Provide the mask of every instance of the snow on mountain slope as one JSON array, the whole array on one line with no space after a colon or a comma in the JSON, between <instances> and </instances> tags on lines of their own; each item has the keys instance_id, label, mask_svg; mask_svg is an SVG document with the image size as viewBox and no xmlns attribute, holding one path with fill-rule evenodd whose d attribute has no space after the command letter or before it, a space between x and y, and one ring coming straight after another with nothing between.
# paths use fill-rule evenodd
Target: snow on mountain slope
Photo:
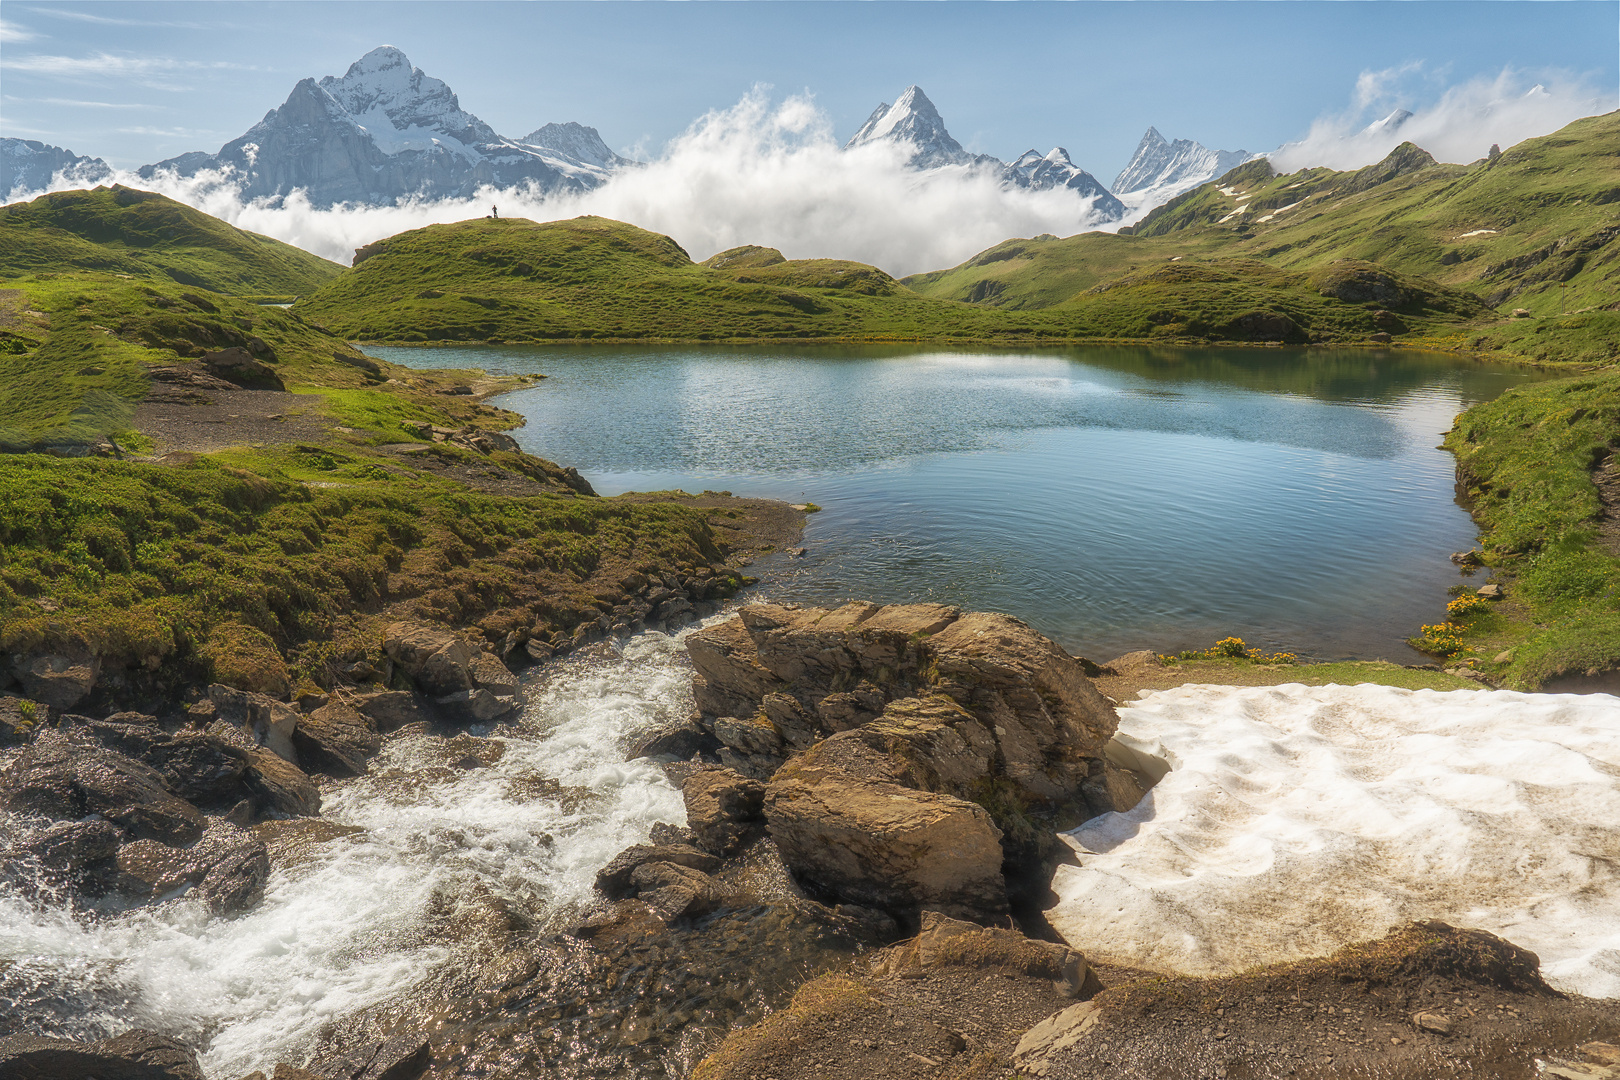
<instances>
[{"instance_id":1,"label":"snow on mountain slope","mask_svg":"<svg viewBox=\"0 0 1620 1080\"><path fill-rule=\"evenodd\" d=\"M1212 150L1192 140L1178 139L1173 142L1165 139L1153 126L1144 135L1131 160L1111 184L1111 191L1133 210L1146 211L1181 193L1215 178L1255 156L1245 151Z\"/></svg>"},{"instance_id":2,"label":"snow on mountain slope","mask_svg":"<svg viewBox=\"0 0 1620 1080\"><path fill-rule=\"evenodd\" d=\"M1123 216L1126 209L1123 203L1112 194L1091 174L1073 163L1064 147L1056 147L1044 156L1032 148L1005 167L1005 175L1011 184L1036 190L1065 188L1095 199L1094 210L1103 217L1111 220Z\"/></svg>"},{"instance_id":3,"label":"snow on mountain slope","mask_svg":"<svg viewBox=\"0 0 1620 1080\"><path fill-rule=\"evenodd\" d=\"M967 152L949 133L938 110L918 85L911 85L893 104L881 103L864 124L845 145L846 150L881 141L905 143L915 148L910 160L911 167L922 171L952 167L980 168L997 172L1004 187L1037 190L1068 189L1095 199L1094 214L1108 221L1122 217L1126 209L1097 179L1071 162L1067 151L1059 146L1044 156L1031 149L1010 165L992 156Z\"/></svg>"},{"instance_id":4,"label":"snow on mountain slope","mask_svg":"<svg viewBox=\"0 0 1620 1080\"><path fill-rule=\"evenodd\" d=\"M112 170L102 159L77 155L69 150L37 141L0 137L0 199L8 198L14 193L36 192L48 188L57 173L79 185L88 186L112 176Z\"/></svg>"},{"instance_id":5,"label":"snow on mountain slope","mask_svg":"<svg viewBox=\"0 0 1620 1080\"><path fill-rule=\"evenodd\" d=\"M599 185L625 161L609 151L595 130L576 124L548 125L520 141L503 138L478 117L462 109L451 87L414 67L400 49L383 45L355 61L343 76L300 80L284 103L216 154L190 153L142 168L138 175L148 180L165 171L187 178L208 171L220 172L238 183L243 200L282 197L301 189L316 208L345 203L392 205L405 198L469 197L482 187L535 187L542 191L586 191Z\"/></svg>"},{"instance_id":6,"label":"snow on mountain slope","mask_svg":"<svg viewBox=\"0 0 1620 1080\"><path fill-rule=\"evenodd\" d=\"M1597 998L1620 994L1620 698L1602 694L1527 694L1504 691L1411 691L1374 685L1310 687L1290 684L1247 688L1195 685L1154 693L1123 707L1109 757L1163 776L1134 810L1097 817L1064 836L1078 852L1078 866L1060 866L1051 886L1061 899L1047 916L1062 936L1100 960L1171 973L1213 975L1328 953L1351 942L1375 939L1407 920L1432 918L1489 931L1539 954L1545 978L1557 988Z\"/></svg>"},{"instance_id":7,"label":"snow on mountain slope","mask_svg":"<svg viewBox=\"0 0 1620 1080\"><path fill-rule=\"evenodd\" d=\"M912 85L906 89L893 105L881 103L862 127L845 145L845 150L876 141L909 142L917 149L910 163L914 168L927 169L945 166L1000 165L999 160L989 156L970 154L950 135L934 104L918 86Z\"/></svg>"}]
</instances>

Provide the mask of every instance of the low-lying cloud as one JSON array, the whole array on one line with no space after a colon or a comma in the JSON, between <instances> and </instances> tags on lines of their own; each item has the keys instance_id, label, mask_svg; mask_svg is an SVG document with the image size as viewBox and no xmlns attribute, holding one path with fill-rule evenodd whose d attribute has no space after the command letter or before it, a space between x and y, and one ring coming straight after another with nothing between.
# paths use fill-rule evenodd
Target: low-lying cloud
<instances>
[{"instance_id":1,"label":"low-lying cloud","mask_svg":"<svg viewBox=\"0 0 1620 1080\"><path fill-rule=\"evenodd\" d=\"M622 170L595 191L552 195L533 189L480 190L470 198L404 201L397 205L317 208L300 191L280 199L245 202L228 172L146 179L120 171L110 181L161 192L247 230L262 233L347 265L355 248L408 229L486 215L495 204L503 216L548 221L594 213L672 236L696 259L745 243L779 248L787 258L844 258L875 264L897 276L952 266L1007 238L1118 228L1118 222L1099 223L1089 201L1068 190L1036 191L1003 188L995 170L953 168L921 173L906 167L907 148L881 142L843 151L827 114L805 96L776 101L758 89L730 108L707 113L643 166ZM1483 156L1493 142L1504 146L1555 130L1575 118L1615 108L1614 96L1573 80L1530 80L1513 71L1451 87L1395 130L1368 130L1366 125L1401 104L1400 86L1422 70L1415 66L1363 75L1346 112L1318 120L1304 138L1269 155L1285 171L1320 165L1349 169L1376 162L1402 141L1411 139L1443 161L1467 162ZM82 186L84 179L58 175L52 188Z\"/></svg>"},{"instance_id":2,"label":"low-lying cloud","mask_svg":"<svg viewBox=\"0 0 1620 1080\"><path fill-rule=\"evenodd\" d=\"M1413 142L1442 162L1466 163L1485 157L1493 143L1504 149L1525 139L1547 134L1578 118L1613 110L1617 103L1613 90L1599 90L1580 80L1555 74L1534 78L1509 68L1494 77L1479 77L1445 89L1431 105L1414 104L1410 83L1422 80L1423 66L1415 63L1392 69L1364 72L1358 80L1351 105L1345 112L1317 119L1304 139L1286 144L1267 156L1284 173L1315 165L1348 170L1375 163L1404 141ZM1376 123L1402 107L1414 114L1397 126L1384 127Z\"/></svg>"}]
</instances>

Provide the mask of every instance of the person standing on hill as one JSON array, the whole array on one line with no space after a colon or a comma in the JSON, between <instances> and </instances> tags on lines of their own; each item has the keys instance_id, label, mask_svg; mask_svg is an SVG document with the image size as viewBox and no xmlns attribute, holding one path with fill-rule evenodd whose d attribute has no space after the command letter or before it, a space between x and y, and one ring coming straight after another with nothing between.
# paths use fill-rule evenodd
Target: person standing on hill
<instances>
[{"instance_id":1,"label":"person standing on hill","mask_svg":"<svg viewBox=\"0 0 1620 1080\"><path fill-rule=\"evenodd\" d=\"M492 206L492 212L491 217L494 219L498 219L498 207L493 205Z\"/></svg>"}]
</instances>

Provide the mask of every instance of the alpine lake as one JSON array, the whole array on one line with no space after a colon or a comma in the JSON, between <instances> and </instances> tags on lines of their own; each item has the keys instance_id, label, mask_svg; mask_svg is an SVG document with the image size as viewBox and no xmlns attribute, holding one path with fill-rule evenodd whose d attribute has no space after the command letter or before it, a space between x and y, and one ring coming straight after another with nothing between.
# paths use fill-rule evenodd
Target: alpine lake
<instances>
[{"instance_id":1,"label":"alpine lake","mask_svg":"<svg viewBox=\"0 0 1620 1080\"><path fill-rule=\"evenodd\" d=\"M1453 458L1437 445L1459 411L1538 377L1532 370L1483 365L1442 354L1376 349L1086 347L1000 351L913 346L592 346L369 348L396 364L548 376L491 402L527 417L513 435L525 451L577 468L603 496L631 491L710 490L814 504L800 553L774 553L753 566L771 600L809 603L930 601L1015 614L1071 651L1101 661L1133 649L1201 649L1226 636L1309 659L1427 660L1404 640L1441 616L1449 587L1462 580L1447 555L1473 546L1477 534L1456 488Z\"/></svg>"}]
</instances>

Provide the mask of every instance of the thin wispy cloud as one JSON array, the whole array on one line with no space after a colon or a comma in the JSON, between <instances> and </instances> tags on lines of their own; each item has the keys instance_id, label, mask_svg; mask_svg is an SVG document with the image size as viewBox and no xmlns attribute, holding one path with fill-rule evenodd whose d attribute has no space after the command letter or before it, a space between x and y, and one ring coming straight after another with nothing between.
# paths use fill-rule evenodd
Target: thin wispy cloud
<instances>
[{"instance_id":1,"label":"thin wispy cloud","mask_svg":"<svg viewBox=\"0 0 1620 1080\"><path fill-rule=\"evenodd\" d=\"M190 88L175 80L174 76L189 72L220 70L245 70L248 66L226 61L195 61L163 57L119 55L100 52L88 57L74 57L45 54L6 57L0 64L6 70L54 77L72 81L89 81L126 80L154 89L183 90Z\"/></svg>"},{"instance_id":2,"label":"thin wispy cloud","mask_svg":"<svg viewBox=\"0 0 1620 1080\"><path fill-rule=\"evenodd\" d=\"M119 18L97 15L85 12L48 8L30 7L28 11L49 17L99 25L188 29L206 29L205 24L170 21Z\"/></svg>"},{"instance_id":3,"label":"thin wispy cloud","mask_svg":"<svg viewBox=\"0 0 1620 1080\"><path fill-rule=\"evenodd\" d=\"M34 40L41 35L20 25L0 18L0 43L20 43Z\"/></svg>"},{"instance_id":4,"label":"thin wispy cloud","mask_svg":"<svg viewBox=\"0 0 1620 1080\"><path fill-rule=\"evenodd\" d=\"M145 126L119 127L119 133L171 138L204 139L219 139L224 137L222 133L213 131L178 127L168 128Z\"/></svg>"},{"instance_id":5,"label":"thin wispy cloud","mask_svg":"<svg viewBox=\"0 0 1620 1080\"><path fill-rule=\"evenodd\" d=\"M35 104L79 108L127 110L145 110L168 109L164 106L139 103L120 103L58 98L29 98L10 95L4 95L0 100L10 103L25 104Z\"/></svg>"}]
</instances>

